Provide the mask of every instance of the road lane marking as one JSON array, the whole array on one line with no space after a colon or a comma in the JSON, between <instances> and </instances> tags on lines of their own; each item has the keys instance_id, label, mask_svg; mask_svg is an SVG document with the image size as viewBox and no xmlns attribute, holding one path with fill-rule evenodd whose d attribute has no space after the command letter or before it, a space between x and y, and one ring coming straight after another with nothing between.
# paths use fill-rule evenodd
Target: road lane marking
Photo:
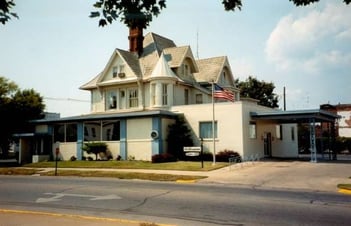
<instances>
[{"instance_id":1,"label":"road lane marking","mask_svg":"<svg viewBox=\"0 0 351 226\"><path fill-rule=\"evenodd\" d=\"M43 193L46 195L53 195L53 197L45 198L38 198L36 201L36 203L41 203L50 202L59 201L64 197L66 196L71 197L87 198L92 201L101 200L109 200L118 199L122 199L121 197L113 194L99 196L95 195L77 194L63 193Z\"/></svg>"},{"instance_id":2,"label":"road lane marking","mask_svg":"<svg viewBox=\"0 0 351 226\"><path fill-rule=\"evenodd\" d=\"M66 214L47 212L36 211L22 210L2 209L0 209L0 212L3 213L22 214L42 215L54 217L66 217L82 219L87 220L106 221L109 222L124 223L140 225L143 223L147 223L148 222L142 221L130 220L126 219L116 218L107 218L103 217L87 216L82 215ZM177 225L166 224L162 224L156 223L156 225L161 226L175 226Z\"/></svg>"}]
</instances>

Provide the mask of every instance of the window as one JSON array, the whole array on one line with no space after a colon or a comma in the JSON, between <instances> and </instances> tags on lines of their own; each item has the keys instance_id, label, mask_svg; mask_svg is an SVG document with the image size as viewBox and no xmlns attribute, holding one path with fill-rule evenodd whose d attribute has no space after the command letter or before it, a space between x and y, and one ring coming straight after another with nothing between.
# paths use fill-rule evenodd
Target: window
<instances>
[{"instance_id":1,"label":"window","mask_svg":"<svg viewBox=\"0 0 351 226\"><path fill-rule=\"evenodd\" d=\"M199 125L199 133L200 137L205 139L208 138L213 138L213 132L212 128L213 122L200 122ZM215 138L217 138L217 122L215 122L214 125L214 130Z\"/></svg>"},{"instance_id":2,"label":"window","mask_svg":"<svg viewBox=\"0 0 351 226\"><path fill-rule=\"evenodd\" d=\"M65 142L65 125L63 124L59 125L55 125L54 128L54 142Z\"/></svg>"},{"instance_id":3,"label":"window","mask_svg":"<svg viewBox=\"0 0 351 226\"><path fill-rule=\"evenodd\" d=\"M66 142L76 142L77 140L77 124L67 124L66 127Z\"/></svg>"},{"instance_id":4,"label":"window","mask_svg":"<svg viewBox=\"0 0 351 226\"><path fill-rule=\"evenodd\" d=\"M189 104L189 91L190 90L186 89L184 91L184 104L187 105Z\"/></svg>"},{"instance_id":5,"label":"window","mask_svg":"<svg viewBox=\"0 0 351 226\"><path fill-rule=\"evenodd\" d=\"M203 103L203 99L202 94L196 94L196 104L202 104Z\"/></svg>"},{"instance_id":6,"label":"window","mask_svg":"<svg viewBox=\"0 0 351 226\"><path fill-rule=\"evenodd\" d=\"M117 107L117 92L115 91L108 91L106 94L106 108L107 110L112 109L116 109Z\"/></svg>"},{"instance_id":7,"label":"window","mask_svg":"<svg viewBox=\"0 0 351 226\"><path fill-rule=\"evenodd\" d=\"M138 89L130 89L129 92L129 107L131 108L138 107Z\"/></svg>"},{"instance_id":8,"label":"window","mask_svg":"<svg viewBox=\"0 0 351 226\"><path fill-rule=\"evenodd\" d=\"M58 141L61 142L76 142L77 140L77 124L62 124L60 125L55 125L54 128L54 142Z\"/></svg>"},{"instance_id":9,"label":"window","mask_svg":"<svg viewBox=\"0 0 351 226\"><path fill-rule=\"evenodd\" d=\"M156 104L156 84L151 84L151 104L152 106Z\"/></svg>"},{"instance_id":10,"label":"window","mask_svg":"<svg viewBox=\"0 0 351 226\"><path fill-rule=\"evenodd\" d=\"M249 138L254 139L258 138L257 137L257 133L256 122L250 122L249 127Z\"/></svg>"},{"instance_id":11,"label":"window","mask_svg":"<svg viewBox=\"0 0 351 226\"><path fill-rule=\"evenodd\" d=\"M168 93L167 86L169 85L165 84L162 84L162 105L168 105Z\"/></svg>"},{"instance_id":12,"label":"window","mask_svg":"<svg viewBox=\"0 0 351 226\"><path fill-rule=\"evenodd\" d=\"M278 139L282 140L283 138L283 136L282 125L276 125L276 135L277 139Z\"/></svg>"},{"instance_id":13,"label":"window","mask_svg":"<svg viewBox=\"0 0 351 226\"><path fill-rule=\"evenodd\" d=\"M116 66L114 66L112 71L113 73L112 72L112 77L115 78L117 76L118 72L118 67Z\"/></svg>"},{"instance_id":14,"label":"window","mask_svg":"<svg viewBox=\"0 0 351 226\"><path fill-rule=\"evenodd\" d=\"M124 66L122 63L121 65L115 66L112 68L112 77L115 78L121 73L124 73Z\"/></svg>"},{"instance_id":15,"label":"window","mask_svg":"<svg viewBox=\"0 0 351 226\"><path fill-rule=\"evenodd\" d=\"M294 141L295 139L295 127L291 127L291 140Z\"/></svg>"},{"instance_id":16,"label":"window","mask_svg":"<svg viewBox=\"0 0 351 226\"><path fill-rule=\"evenodd\" d=\"M118 121L114 121L116 122L109 121L111 122L103 122L102 127L103 134L102 135L102 140L107 141L116 141L120 140L120 122Z\"/></svg>"}]
</instances>

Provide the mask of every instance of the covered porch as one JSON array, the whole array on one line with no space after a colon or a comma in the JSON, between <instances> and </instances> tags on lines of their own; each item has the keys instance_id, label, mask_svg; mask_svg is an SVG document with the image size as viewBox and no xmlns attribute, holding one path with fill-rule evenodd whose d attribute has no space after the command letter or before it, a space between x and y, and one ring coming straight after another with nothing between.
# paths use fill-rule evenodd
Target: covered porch
<instances>
[{"instance_id":1,"label":"covered porch","mask_svg":"<svg viewBox=\"0 0 351 226\"><path fill-rule=\"evenodd\" d=\"M330 145L330 149L328 153L329 160L336 160L337 158L336 152L333 149L336 135L335 130L336 130L335 126L337 122L337 120L341 117L336 114L319 109L315 110L305 110L287 111L265 112L251 112L250 115L252 120L261 121L265 121L274 122L278 124L286 124L290 123L303 124L309 124L310 154L310 162L317 162L316 134L316 125L319 123L327 123L328 125Z\"/></svg>"}]
</instances>

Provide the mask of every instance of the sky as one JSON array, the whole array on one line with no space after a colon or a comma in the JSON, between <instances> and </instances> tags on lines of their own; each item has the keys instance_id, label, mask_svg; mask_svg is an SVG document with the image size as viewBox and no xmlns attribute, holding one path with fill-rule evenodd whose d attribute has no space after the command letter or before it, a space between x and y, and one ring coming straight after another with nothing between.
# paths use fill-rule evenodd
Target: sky
<instances>
[{"instance_id":1,"label":"sky","mask_svg":"<svg viewBox=\"0 0 351 226\"><path fill-rule=\"evenodd\" d=\"M262 81L273 83L276 87L274 91L279 97L279 106L283 108L283 91L285 86L286 94L286 110L318 109L320 104L351 104L351 5L345 5L342 0L324 0L306 7L297 7L288 0L243 0L242 11L226 12L220 0L166 0L167 7L161 11L160 15L154 18L143 34L152 32L173 40L177 46L190 45L195 57L204 58L227 56L235 79L243 81L252 76ZM62 0L58 1L38 0L15 0L16 5L13 10L19 15L19 19L13 18L5 25L0 25L0 75L16 83L20 89L33 89L44 97L45 111L60 113L62 117L86 114L90 112L90 92L78 89L103 70L115 48L128 50L128 29L120 20L104 27L98 27L98 18L88 18L93 9L94 0Z\"/></svg>"}]
</instances>

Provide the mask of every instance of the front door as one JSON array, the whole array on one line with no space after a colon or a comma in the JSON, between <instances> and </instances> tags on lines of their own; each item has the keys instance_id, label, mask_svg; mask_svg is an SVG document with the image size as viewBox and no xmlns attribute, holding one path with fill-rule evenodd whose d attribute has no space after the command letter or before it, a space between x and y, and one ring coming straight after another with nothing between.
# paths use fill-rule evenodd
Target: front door
<instances>
[{"instance_id":1,"label":"front door","mask_svg":"<svg viewBox=\"0 0 351 226\"><path fill-rule=\"evenodd\" d=\"M265 132L264 135L264 153L265 157L271 157L272 153L272 137L270 132Z\"/></svg>"}]
</instances>

